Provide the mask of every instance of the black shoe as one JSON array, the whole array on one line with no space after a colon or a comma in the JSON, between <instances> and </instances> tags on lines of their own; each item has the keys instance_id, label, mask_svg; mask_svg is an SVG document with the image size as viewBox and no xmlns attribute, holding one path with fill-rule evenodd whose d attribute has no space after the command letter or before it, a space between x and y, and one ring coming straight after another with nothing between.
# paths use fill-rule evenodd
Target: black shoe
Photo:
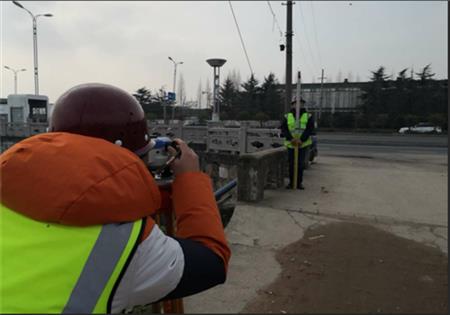
<instances>
[{"instance_id":1,"label":"black shoe","mask_svg":"<svg viewBox=\"0 0 450 315\"><path fill-rule=\"evenodd\" d=\"M286 186L285 189L292 189L292 184L291 186L290 184Z\"/></svg>"},{"instance_id":2,"label":"black shoe","mask_svg":"<svg viewBox=\"0 0 450 315\"><path fill-rule=\"evenodd\" d=\"M301 183L297 188L297 189L304 190L305 188Z\"/></svg>"}]
</instances>

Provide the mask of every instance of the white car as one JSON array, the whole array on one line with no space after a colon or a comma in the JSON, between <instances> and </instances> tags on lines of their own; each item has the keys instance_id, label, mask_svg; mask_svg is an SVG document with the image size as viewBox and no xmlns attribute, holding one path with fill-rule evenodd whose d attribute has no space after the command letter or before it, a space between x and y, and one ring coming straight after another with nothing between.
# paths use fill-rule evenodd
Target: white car
<instances>
[{"instance_id":1,"label":"white car","mask_svg":"<svg viewBox=\"0 0 450 315\"><path fill-rule=\"evenodd\" d=\"M438 133L438 134L442 133L442 131L441 127L436 126L430 123L425 122L421 122L414 126L410 127L404 127L400 128L398 132L402 134L409 133L418 133L422 134L431 133Z\"/></svg>"}]
</instances>

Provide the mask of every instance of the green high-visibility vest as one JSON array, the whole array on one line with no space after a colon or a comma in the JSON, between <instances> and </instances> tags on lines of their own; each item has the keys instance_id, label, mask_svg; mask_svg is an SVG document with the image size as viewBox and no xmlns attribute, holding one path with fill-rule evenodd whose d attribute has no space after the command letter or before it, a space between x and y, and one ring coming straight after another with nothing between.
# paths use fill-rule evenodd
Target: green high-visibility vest
<instances>
[{"instance_id":1,"label":"green high-visibility vest","mask_svg":"<svg viewBox=\"0 0 450 315\"><path fill-rule=\"evenodd\" d=\"M309 117L308 113L303 113L300 118L300 121L296 123L295 117L291 112L285 115L287 121L287 125L290 132L294 139L300 139L301 136L303 132L306 128ZM306 141L302 143L301 148L303 148L308 146L312 144L312 141L310 136ZM284 144L287 148L294 148L290 141L286 140L285 139Z\"/></svg>"},{"instance_id":2,"label":"green high-visibility vest","mask_svg":"<svg viewBox=\"0 0 450 315\"><path fill-rule=\"evenodd\" d=\"M138 243L140 232L145 222L141 220L122 224L112 224L84 227L67 226L33 220L0 204L0 303L0 313L110 313L113 294Z\"/></svg>"}]
</instances>

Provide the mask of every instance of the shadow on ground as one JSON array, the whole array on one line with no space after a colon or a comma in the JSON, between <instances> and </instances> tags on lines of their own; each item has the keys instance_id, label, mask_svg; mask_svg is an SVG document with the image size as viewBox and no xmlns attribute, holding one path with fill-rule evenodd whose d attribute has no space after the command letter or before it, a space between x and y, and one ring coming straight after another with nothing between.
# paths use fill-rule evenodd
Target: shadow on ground
<instances>
[{"instance_id":1,"label":"shadow on ground","mask_svg":"<svg viewBox=\"0 0 450 315\"><path fill-rule=\"evenodd\" d=\"M303 238L278 252L277 259L282 267L282 273L272 284L258 292L258 296L243 309L242 313L407 313L448 314L448 278L447 273L448 257L437 249L423 245L414 241L408 240L370 226L353 223L332 223L307 230Z\"/></svg>"}]
</instances>

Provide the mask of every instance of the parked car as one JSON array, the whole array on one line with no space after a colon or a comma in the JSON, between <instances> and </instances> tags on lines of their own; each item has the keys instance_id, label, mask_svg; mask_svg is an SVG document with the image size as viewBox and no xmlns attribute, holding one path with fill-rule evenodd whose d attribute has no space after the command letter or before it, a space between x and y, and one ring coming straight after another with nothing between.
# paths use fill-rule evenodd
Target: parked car
<instances>
[{"instance_id":1,"label":"parked car","mask_svg":"<svg viewBox=\"0 0 450 315\"><path fill-rule=\"evenodd\" d=\"M411 133L421 133L419 134L435 133L439 134L443 132L442 131L441 127L433 125L432 123L425 122L421 122L414 126L410 127L404 127L400 128L398 132L402 134Z\"/></svg>"}]
</instances>

